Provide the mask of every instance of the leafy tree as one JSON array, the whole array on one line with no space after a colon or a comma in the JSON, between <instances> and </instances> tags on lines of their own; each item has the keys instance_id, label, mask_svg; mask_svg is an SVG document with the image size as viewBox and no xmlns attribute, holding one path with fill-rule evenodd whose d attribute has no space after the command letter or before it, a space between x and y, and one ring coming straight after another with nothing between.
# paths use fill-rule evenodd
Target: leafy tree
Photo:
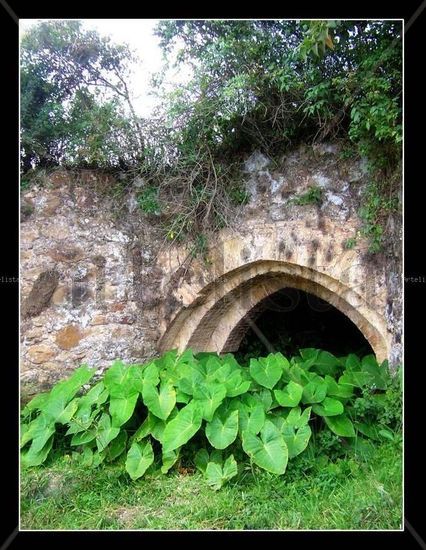
<instances>
[{"instance_id":1,"label":"leafy tree","mask_svg":"<svg viewBox=\"0 0 426 550\"><path fill-rule=\"evenodd\" d=\"M80 21L55 21L41 23L32 28L23 36L21 44L21 126L22 168L27 171L33 164L45 165L64 163L103 165L113 163L120 157L127 161L139 155L143 147L143 139L140 123L135 113L127 82L132 55L126 46L112 44L108 38L101 37L94 31L83 30Z\"/></svg>"},{"instance_id":2,"label":"leafy tree","mask_svg":"<svg viewBox=\"0 0 426 550\"><path fill-rule=\"evenodd\" d=\"M384 21L317 21L300 24L294 21L161 21L157 30L163 48L170 53L175 46L181 45L176 64L189 63L193 70L193 77L187 86L182 86L167 97L169 117L175 120L176 140L183 153L205 142L216 152L229 153L258 147L272 154L305 139L323 139L335 136L347 136L373 154L374 146L382 145L388 156L398 157L401 138L401 27L400 22Z\"/></svg>"}]
</instances>

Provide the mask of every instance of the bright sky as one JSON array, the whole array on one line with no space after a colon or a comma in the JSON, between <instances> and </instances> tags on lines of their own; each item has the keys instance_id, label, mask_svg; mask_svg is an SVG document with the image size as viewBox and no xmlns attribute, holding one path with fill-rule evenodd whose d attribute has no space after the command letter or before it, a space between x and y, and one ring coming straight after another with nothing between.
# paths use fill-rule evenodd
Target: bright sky
<instances>
[{"instance_id":1,"label":"bright sky","mask_svg":"<svg viewBox=\"0 0 426 550\"><path fill-rule=\"evenodd\" d=\"M150 19L81 19L84 27L98 31L102 35L109 35L115 43L127 43L135 52L141 60L139 65L135 67L131 87L133 91L135 108L140 116L148 117L155 105L155 98L149 95L150 75L159 70L162 64L162 51L159 46L159 40L153 32L158 20ZM20 31L21 35L27 28L42 20L32 19L20 19ZM182 81L185 75L176 72L169 75L169 79L175 82Z\"/></svg>"}]
</instances>

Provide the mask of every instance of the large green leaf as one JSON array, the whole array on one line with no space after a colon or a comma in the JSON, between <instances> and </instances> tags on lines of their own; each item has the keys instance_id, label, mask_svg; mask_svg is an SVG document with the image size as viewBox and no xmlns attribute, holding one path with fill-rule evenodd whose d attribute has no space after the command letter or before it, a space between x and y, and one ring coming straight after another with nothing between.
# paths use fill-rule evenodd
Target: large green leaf
<instances>
[{"instance_id":1,"label":"large green leaf","mask_svg":"<svg viewBox=\"0 0 426 550\"><path fill-rule=\"evenodd\" d=\"M303 389L302 400L304 404L316 403L320 403L326 397L327 391L327 385L323 379L319 376L315 376L310 382L305 385Z\"/></svg>"},{"instance_id":2,"label":"large green leaf","mask_svg":"<svg viewBox=\"0 0 426 550\"><path fill-rule=\"evenodd\" d=\"M30 401L26 405L22 411L22 417L24 418L28 417L30 413L37 410L41 410L49 397L49 392L41 393L37 395Z\"/></svg>"},{"instance_id":3,"label":"large green leaf","mask_svg":"<svg viewBox=\"0 0 426 550\"><path fill-rule=\"evenodd\" d=\"M303 387L299 384L291 380L283 390L274 390L274 394L276 399L281 406L286 407L294 407L298 405L301 399L303 391Z\"/></svg>"},{"instance_id":4,"label":"large green leaf","mask_svg":"<svg viewBox=\"0 0 426 550\"><path fill-rule=\"evenodd\" d=\"M364 435L372 439L376 440L380 440L379 430L377 426L374 425L361 422L355 422L354 424L356 429Z\"/></svg>"},{"instance_id":5,"label":"large green leaf","mask_svg":"<svg viewBox=\"0 0 426 550\"><path fill-rule=\"evenodd\" d=\"M64 400L64 407L75 395L82 387L83 385L88 383L95 373L95 369L90 368L86 365L83 365L74 371L71 377L53 387L50 393L49 402L53 403L57 400L59 401Z\"/></svg>"},{"instance_id":6,"label":"large green leaf","mask_svg":"<svg viewBox=\"0 0 426 550\"><path fill-rule=\"evenodd\" d=\"M106 456L109 461L113 461L114 460L123 453L126 448L127 438L127 432L123 429L119 434L108 446L105 451L106 452Z\"/></svg>"},{"instance_id":7,"label":"large green leaf","mask_svg":"<svg viewBox=\"0 0 426 550\"><path fill-rule=\"evenodd\" d=\"M350 419L344 414L336 416L325 416L324 419L328 427L337 435L344 437L355 437L355 432L354 427Z\"/></svg>"},{"instance_id":8,"label":"large green leaf","mask_svg":"<svg viewBox=\"0 0 426 550\"><path fill-rule=\"evenodd\" d=\"M138 441L150 435L155 439L161 443L162 443L164 431L166 426L166 422L160 419L150 412L149 412L147 417L143 423L139 427L133 436L133 440ZM169 422L177 416L179 410L174 409L170 415L168 419Z\"/></svg>"},{"instance_id":9,"label":"large green leaf","mask_svg":"<svg viewBox=\"0 0 426 550\"><path fill-rule=\"evenodd\" d=\"M96 409L92 411L92 407L90 405L81 407L81 401L79 407L72 420L69 421L69 428L65 434L68 435L75 434L89 429L100 412L100 410Z\"/></svg>"},{"instance_id":10,"label":"large green leaf","mask_svg":"<svg viewBox=\"0 0 426 550\"><path fill-rule=\"evenodd\" d=\"M177 382L177 388L182 392L189 395L194 395L195 390L199 385L204 383L205 377L200 371L195 368L195 365L191 364L183 364L180 368L180 377Z\"/></svg>"},{"instance_id":11,"label":"large green leaf","mask_svg":"<svg viewBox=\"0 0 426 550\"><path fill-rule=\"evenodd\" d=\"M244 432L242 440L243 448L255 464L272 473L280 475L285 472L288 460L288 450L283 436L272 422L267 420L258 437L249 431Z\"/></svg>"},{"instance_id":12,"label":"large green leaf","mask_svg":"<svg viewBox=\"0 0 426 550\"><path fill-rule=\"evenodd\" d=\"M363 388L364 386L368 386L372 385L373 381L373 376L368 372L349 371L345 371L345 372L339 379L339 385L347 385L355 387Z\"/></svg>"},{"instance_id":13,"label":"large green leaf","mask_svg":"<svg viewBox=\"0 0 426 550\"><path fill-rule=\"evenodd\" d=\"M73 400L68 403L68 404L58 417L56 418L56 422L59 424L68 424L68 423L77 411L79 403L79 402L78 398L74 398Z\"/></svg>"},{"instance_id":14,"label":"large green leaf","mask_svg":"<svg viewBox=\"0 0 426 550\"><path fill-rule=\"evenodd\" d=\"M250 374L257 383L269 389L272 389L280 379L283 371L283 365L279 358L274 354L269 354L266 358L252 359L250 361Z\"/></svg>"},{"instance_id":15,"label":"large green leaf","mask_svg":"<svg viewBox=\"0 0 426 550\"><path fill-rule=\"evenodd\" d=\"M294 364L289 368L288 373L288 381L293 381L303 386L305 386L313 377L318 376L314 373L311 373L303 368L298 364Z\"/></svg>"},{"instance_id":16,"label":"large green leaf","mask_svg":"<svg viewBox=\"0 0 426 550\"><path fill-rule=\"evenodd\" d=\"M345 369L348 371L361 371L361 362L357 355L353 354L349 354L346 358L345 365Z\"/></svg>"},{"instance_id":17,"label":"large green leaf","mask_svg":"<svg viewBox=\"0 0 426 550\"><path fill-rule=\"evenodd\" d=\"M225 414L221 414L220 410L217 410L214 415L212 421L206 425L206 436L212 446L217 449L224 449L234 442L238 433L238 417L239 413L238 410L232 411L228 411Z\"/></svg>"},{"instance_id":18,"label":"large green leaf","mask_svg":"<svg viewBox=\"0 0 426 550\"><path fill-rule=\"evenodd\" d=\"M327 386L327 395L335 397L348 398L352 396L354 391L352 385L342 383L342 384L337 383L331 376L327 375L325 377L325 382Z\"/></svg>"},{"instance_id":19,"label":"large green leaf","mask_svg":"<svg viewBox=\"0 0 426 550\"><path fill-rule=\"evenodd\" d=\"M300 407L295 407L290 411L285 420L285 424L291 426L295 428L299 428L307 424L309 421L312 407L308 407L302 411Z\"/></svg>"},{"instance_id":20,"label":"large green leaf","mask_svg":"<svg viewBox=\"0 0 426 550\"><path fill-rule=\"evenodd\" d=\"M117 437L120 432L120 428L111 426L111 419L108 414L104 413L99 421L98 426L96 437L96 441L99 452L102 452L115 437Z\"/></svg>"},{"instance_id":21,"label":"large green leaf","mask_svg":"<svg viewBox=\"0 0 426 550\"><path fill-rule=\"evenodd\" d=\"M258 434L263 427L265 422L265 412L263 407L261 403L257 403L251 408L241 407L239 413L239 419L240 433L246 432L250 432L254 434Z\"/></svg>"},{"instance_id":22,"label":"large green leaf","mask_svg":"<svg viewBox=\"0 0 426 550\"><path fill-rule=\"evenodd\" d=\"M379 365L374 355L368 355L362 358L362 370L367 373L371 376L371 382L376 389L382 390L386 390L390 381L389 374L384 366L379 366Z\"/></svg>"},{"instance_id":23,"label":"large green leaf","mask_svg":"<svg viewBox=\"0 0 426 550\"><path fill-rule=\"evenodd\" d=\"M80 398L80 406L98 405L99 406L103 404L108 398L109 392L105 387L103 381L100 381L91 388L85 395Z\"/></svg>"},{"instance_id":24,"label":"large green leaf","mask_svg":"<svg viewBox=\"0 0 426 550\"><path fill-rule=\"evenodd\" d=\"M21 464L23 468L33 467L41 465L47 458L49 454L53 444L54 437L52 434L46 441L42 448L35 450L31 447L27 452L21 454Z\"/></svg>"},{"instance_id":25,"label":"large green leaf","mask_svg":"<svg viewBox=\"0 0 426 550\"><path fill-rule=\"evenodd\" d=\"M162 454L162 462L161 471L163 474L167 474L170 469L177 461L179 457L180 449L176 449L165 453L164 451Z\"/></svg>"},{"instance_id":26,"label":"large green leaf","mask_svg":"<svg viewBox=\"0 0 426 550\"><path fill-rule=\"evenodd\" d=\"M96 428L92 427L92 428L74 434L70 441L71 446L77 446L86 444L94 440L95 440L96 436L97 436L97 432Z\"/></svg>"},{"instance_id":27,"label":"large green leaf","mask_svg":"<svg viewBox=\"0 0 426 550\"><path fill-rule=\"evenodd\" d=\"M207 466L209 462L209 455L208 451L204 448L198 450L194 458L194 463L197 469L204 474L206 470Z\"/></svg>"},{"instance_id":28,"label":"large green leaf","mask_svg":"<svg viewBox=\"0 0 426 550\"><path fill-rule=\"evenodd\" d=\"M283 436L287 446L288 450L288 454L289 458L293 458L305 450L309 442L312 433L310 428L307 424L297 429L293 426L285 425L283 431Z\"/></svg>"},{"instance_id":29,"label":"large green leaf","mask_svg":"<svg viewBox=\"0 0 426 550\"><path fill-rule=\"evenodd\" d=\"M232 454L231 454L222 466L214 462L209 462L206 467L205 473L205 477L209 486L215 490L219 490L223 485L233 477L237 475L238 471L237 464Z\"/></svg>"},{"instance_id":30,"label":"large green leaf","mask_svg":"<svg viewBox=\"0 0 426 550\"><path fill-rule=\"evenodd\" d=\"M336 416L342 414L344 410L343 404L338 400L329 397L325 397L325 399L319 404L317 403L313 404L312 409L314 413L320 416Z\"/></svg>"},{"instance_id":31,"label":"large green leaf","mask_svg":"<svg viewBox=\"0 0 426 550\"><path fill-rule=\"evenodd\" d=\"M271 407L273 402L273 398L272 393L269 389L263 388L259 391L256 391L252 393L250 397L251 397L256 401L261 403L264 409L265 413L269 411Z\"/></svg>"},{"instance_id":32,"label":"large green leaf","mask_svg":"<svg viewBox=\"0 0 426 550\"><path fill-rule=\"evenodd\" d=\"M72 410L76 405L72 405L67 409L67 405L81 388L85 384L93 377L95 370L83 365L74 371L70 378L54 386L43 404L43 414L54 422L66 423L76 411ZM70 415L70 410L73 413Z\"/></svg>"},{"instance_id":33,"label":"large green leaf","mask_svg":"<svg viewBox=\"0 0 426 550\"><path fill-rule=\"evenodd\" d=\"M302 357L303 361L303 367L307 370L314 365L320 351L316 348L305 348L299 350L300 356Z\"/></svg>"},{"instance_id":34,"label":"large green leaf","mask_svg":"<svg viewBox=\"0 0 426 550\"><path fill-rule=\"evenodd\" d=\"M207 384L197 384L194 390L194 398L199 404L201 408L203 418L210 423L216 410L221 404L225 398L227 391L225 385L213 383Z\"/></svg>"},{"instance_id":35,"label":"large green leaf","mask_svg":"<svg viewBox=\"0 0 426 550\"><path fill-rule=\"evenodd\" d=\"M136 367L132 367L131 377L137 385L138 389L139 385L140 374L142 377L142 384L149 383L157 386L160 380L159 377L159 368L155 360L147 365L143 369ZM139 389L140 393L143 390Z\"/></svg>"},{"instance_id":36,"label":"large green leaf","mask_svg":"<svg viewBox=\"0 0 426 550\"><path fill-rule=\"evenodd\" d=\"M152 415L148 414L144 421L138 428L132 437L134 441L139 441L144 438L148 436L151 432L152 428Z\"/></svg>"},{"instance_id":37,"label":"large green leaf","mask_svg":"<svg viewBox=\"0 0 426 550\"><path fill-rule=\"evenodd\" d=\"M133 481L143 476L146 471L154 461L154 453L150 442L148 441L142 443L134 442L128 451L125 468Z\"/></svg>"},{"instance_id":38,"label":"large green leaf","mask_svg":"<svg viewBox=\"0 0 426 550\"><path fill-rule=\"evenodd\" d=\"M106 372L104 376L104 382L105 386L109 391L111 397L120 398L126 398L136 393L142 392L144 377L150 375L148 378L151 382L153 379L158 381L158 368L153 364L149 364L147 367L143 368L139 366L129 366L124 364L120 361L116 361Z\"/></svg>"},{"instance_id":39,"label":"large green leaf","mask_svg":"<svg viewBox=\"0 0 426 550\"><path fill-rule=\"evenodd\" d=\"M163 447L163 452L167 453L183 445L189 441L201 427L203 417L201 407L197 402L193 400L187 405L179 411L175 418L167 423L163 433L163 439L162 443Z\"/></svg>"},{"instance_id":40,"label":"large green leaf","mask_svg":"<svg viewBox=\"0 0 426 550\"><path fill-rule=\"evenodd\" d=\"M37 440L41 442L43 437L45 439L41 446L43 447L48 438L55 432L55 428L52 419L48 417L42 413L30 423L28 424L26 429L22 434L20 444L21 447L24 447L29 441L33 440Z\"/></svg>"},{"instance_id":41,"label":"large green leaf","mask_svg":"<svg viewBox=\"0 0 426 550\"><path fill-rule=\"evenodd\" d=\"M110 397L109 411L112 419L112 427L118 428L124 424L130 419L133 414L136 404L138 397L138 393L131 395L127 397Z\"/></svg>"},{"instance_id":42,"label":"large green leaf","mask_svg":"<svg viewBox=\"0 0 426 550\"><path fill-rule=\"evenodd\" d=\"M341 361L332 354L327 351L320 350L317 356L313 363L313 369L317 372L322 375L335 375L338 371L341 366Z\"/></svg>"},{"instance_id":43,"label":"large green leaf","mask_svg":"<svg viewBox=\"0 0 426 550\"><path fill-rule=\"evenodd\" d=\"M251 385L251 382L242 378L241 372L235 371L229 375L223 382L225 385L227 393L227 397L235 397L242 394L246 393L249 389Z\"/></svg>"},{"instance_id":44,"label":"large green leaf","mask_svg":"<svg viewBox=\"0 0 426 550\"><path fill-rule=\"evenodd\" d=\"M172 384L167 382L162 382L159 391L157 389L152 383L145 383L144 385L142 394L144 403L147 407L154 415L163 420L167 420L176 403L176 392Z\"/></svg>"}]
</instances>

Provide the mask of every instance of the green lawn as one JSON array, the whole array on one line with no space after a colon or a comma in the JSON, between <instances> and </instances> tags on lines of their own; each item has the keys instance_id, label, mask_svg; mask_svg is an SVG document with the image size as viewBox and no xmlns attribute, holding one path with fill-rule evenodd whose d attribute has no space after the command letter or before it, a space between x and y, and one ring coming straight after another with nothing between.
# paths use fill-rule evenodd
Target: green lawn
<instances>
[{"instance_id":1,"label":"green lawn","mask_svg":"<svg viewBox=\"0 0 426 550\"><path fill-rule=\"evenodd\" d=\"M211 491L199 473L184 469L172 471L166 476L153 474L133 483L124 471L124 464L116 463L93 470L76 466L69 456L58 459L46 466L24 471L21 475L21 529L129 529L176 530L280 529L400 529L402 521L402 465L400 444L387 443L375 448L369 459L354 456L329 462L324 459L308 462L306 458L298 457L290 462L286 474L278 478L262 470L248 467L218 492Z\"/></svg>"}]
</instances>

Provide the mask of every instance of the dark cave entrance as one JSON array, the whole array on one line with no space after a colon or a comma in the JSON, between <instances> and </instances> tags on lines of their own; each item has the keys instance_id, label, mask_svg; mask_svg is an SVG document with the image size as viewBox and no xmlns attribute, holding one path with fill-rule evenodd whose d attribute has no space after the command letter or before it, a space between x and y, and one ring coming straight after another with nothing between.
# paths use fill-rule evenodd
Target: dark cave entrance
<instances>
[{"instance_id":1,"label":"dark cave entrance","mask_svg":"<svg viewBox=\"0 0 426 550\"><path fill-rule=\"evenodd\" d=\"M326 350L337 356L342 356L352 353L362 356L374 353L370 345L361 332L351 320L329 303L309 293L293 288L285 288L262 300L249 314L249 319L242 320L247 326L247 321L251 324L244 336L236 353L239 360L243 362L249 357L267 355L270 351L267 341L276 352L280 351L287 356L297 355L299 349L312 347Z\"/></svg>"}]
</instances>

